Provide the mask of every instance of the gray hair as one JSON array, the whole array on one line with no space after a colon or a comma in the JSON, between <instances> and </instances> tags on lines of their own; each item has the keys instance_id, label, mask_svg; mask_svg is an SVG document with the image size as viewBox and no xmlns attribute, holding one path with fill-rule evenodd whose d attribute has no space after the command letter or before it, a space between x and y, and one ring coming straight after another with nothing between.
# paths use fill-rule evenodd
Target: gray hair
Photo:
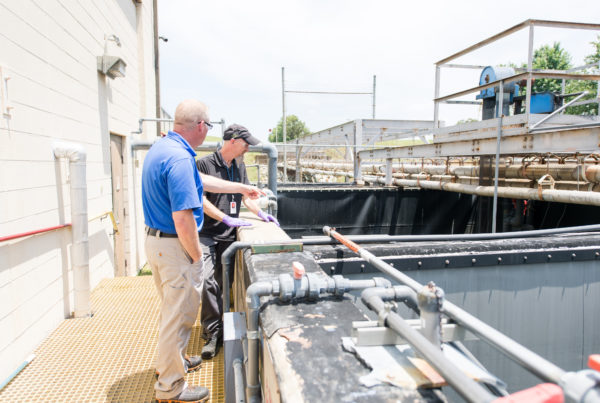
<instances>
[{"instance_id":1,"label":"gray hair","mask_svg":"<svg viewBox=\"0 0 600 403\"><path fill-rule=\"evenodd\" d=\"M177 107L175 111L174 122L175 125L180 125L190 130L196 124L201 121L209 122L208 107L203 103L197 100L189 99L181 102Z\"/></svg>"}]
</instances>

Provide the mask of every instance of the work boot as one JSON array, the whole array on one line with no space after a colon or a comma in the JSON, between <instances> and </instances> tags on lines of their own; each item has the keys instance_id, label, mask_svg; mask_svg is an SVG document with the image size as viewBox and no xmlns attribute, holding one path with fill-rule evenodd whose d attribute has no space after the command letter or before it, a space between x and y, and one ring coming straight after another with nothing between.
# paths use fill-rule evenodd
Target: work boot
<instances>
[{"instance_id":1,"label":"work boot","mask_svg":"<svg viewBox=\"0 0 600 403\"><path fill-rule=\"evenodd\" d=\"M186 372L187 373L193 372L200 368L202 363L202 358L199 356L190 356L186 354L184 358L184 364ZM157 370L155 374L157 378L160 374Z\"/></svg>"},{"instance_id":2,"label":"work boot","mask_svg":"<svg viewBox=\"0 0 600 403\"><path fill-rule=\"evenodd\" d=\"M194 372L195 371L201 367L202 362L202 358L199 356L188 356L186 353L185 358L185 363L186 373Z\"/></svg>"},{"instance_id":3,"label":"work boot","mask_svg":"<svg viewBox=\"0 0 600 403\"><path fill-rule=\"evenodd\" d=\"M217 335L212 335L205 343L202 349L201 355L203 359L211 359L216 356L221 346L222 342L221 338Z\"/></svg>"},{"instance_id":4,"label":"work boot","mask_svg":"<svg viewBox=\"0 0 600 403\"><path fill-rule=\"evenodd\" d=\"M208 400L210 395L209 390L204 387L199 386L197 387L189 387L185 389L177 396L172 398L164 399L155 399L159 402L165 403L190 402L204 402Z\"/></svg>"}]
</instances>

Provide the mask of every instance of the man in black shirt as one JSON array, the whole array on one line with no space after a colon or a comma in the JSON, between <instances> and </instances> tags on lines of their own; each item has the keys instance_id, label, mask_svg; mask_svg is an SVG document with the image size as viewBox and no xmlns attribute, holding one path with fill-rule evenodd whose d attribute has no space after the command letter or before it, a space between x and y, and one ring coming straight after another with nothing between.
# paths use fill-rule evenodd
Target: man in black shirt
<instances>
[{"instance_id":1,"label":"man in black shirt","mask_svg":"<svg viewBox=\"0 0 600 403\"><path fill-rule=\"evenodd\" d=\"M203 248L204 264L204 285L202 293L201 318L204 334L206 341L202 351L202 359L212 359L217 353L222 343L222 275L221 254L236 240L236 226L239 226L239 212L242 200L246 207L264 221L279 224L275 217L260 210L256 202L239 194L226 194L205 192L205 197L220 211L219 216L220 221L207 216L200 234L200 242ZM243 155L248 151L249 145L256 145L261 142L251 135L247 129L241 125L233 124L224 131L222 148L212 154L197 160L197 167L201 173L211 175L229 181L249 184L246 170L243 160ZM237 220L237 225L231 225L231 220Z\"/></svg>"}]
</instances>

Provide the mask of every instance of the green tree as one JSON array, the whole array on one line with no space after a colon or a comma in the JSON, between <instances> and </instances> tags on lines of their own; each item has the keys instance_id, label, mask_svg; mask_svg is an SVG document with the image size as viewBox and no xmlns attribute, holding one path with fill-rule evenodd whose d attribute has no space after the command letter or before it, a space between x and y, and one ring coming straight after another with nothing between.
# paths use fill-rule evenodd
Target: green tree
<instances>
[{"instance_id":1,"label":"green tree","mask_svg":"<svg viewBox=\"0 0 600 403\"><path fill-rule=\"evenodd\" d=\"M286 117L286 141L288 141L305 136L311 133L309 129L306 126L304 122L300 120L296 115L290 115ZM269 142L283 142L283 117L277 124L275 132L277 133L272 132L269 136ZM278 136L275 139L275 133Z\"/></svg>"},{"instance_id":2,"label":"green tree","mask_svg":"<svg viewBox=\"0 0 600 403\"><path fill-rule=\"evenodd\" d=\"M548 45L544 45L534 51L532 66L533 69L555 70L566 70L571 68L571 57L568 52L561 47L559 42L555 42L552 46ZM547 91L560 93L562 84L561 80L553 79L536 79L533 85L532 92L542 92ZM523 65L526 69L526 64Z\"/></svg>"},{"instance_id":3,"label":"green tree","mask_svg":"<svg viewBox=\"0 0 600 403\"><path fill-rule=\"evenodd\" d=\"M572 80L566 82L566 93L574 93L584 91L588 91L588 95L582 98L582 100L594 98L597 96L598 86L598 81L581 81L583 80L576 81ZM598 115L598 103L591 103L593 104L581 105L567 108L565 113L569 114L586 115ZM600 61L600 35L598 35L597 40L590 42L593 48L593 52L584 58L585 64L598 64ZM587 69L583 72L590 73L592 72L588 69Z\"/></svg>"}]
</instances>

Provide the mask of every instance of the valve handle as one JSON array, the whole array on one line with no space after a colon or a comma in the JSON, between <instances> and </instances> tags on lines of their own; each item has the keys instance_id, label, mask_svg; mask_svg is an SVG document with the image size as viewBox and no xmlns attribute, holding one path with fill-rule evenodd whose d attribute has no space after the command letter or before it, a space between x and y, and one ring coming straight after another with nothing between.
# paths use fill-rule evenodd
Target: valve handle
<instances>
[{"instance_id":1,"label":"valve handle","mask_svg":"<svg viewBox=\"0 0 600 403\"><path fill-rule=\"evenodd\" d=\"M600 354L593 354L589 356L588 361L588 367L592 369L600 372Z\"/></svg>"},{"instance_id":2,"label":"valve handle","mask_svg":"<svg viewBox=\"0 0 600 403\"><path fill-rule=\"evenodd\" d=\"M299 280L302 278L305 273L305 271L304 267L300 262L296 261L292 262L293 274L294 279Z\"/></svg>"}]
</instances>

